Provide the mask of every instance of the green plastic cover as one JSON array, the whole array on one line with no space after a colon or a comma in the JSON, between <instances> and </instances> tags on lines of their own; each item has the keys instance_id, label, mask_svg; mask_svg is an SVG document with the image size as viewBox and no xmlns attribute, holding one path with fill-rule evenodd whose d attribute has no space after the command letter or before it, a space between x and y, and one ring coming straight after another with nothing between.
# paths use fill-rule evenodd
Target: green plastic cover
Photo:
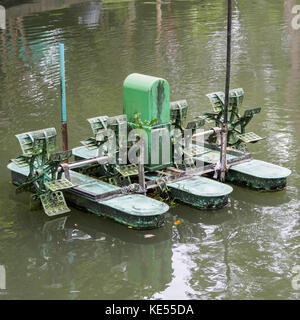
<instances>
[{"instance_id":1,"label":"green plastic cover","mask_svg":"<svg viewBox=\"0 0 300 320\"><path fill-rule=\"evenodd\" d=\"M150 123L153 120L157 119L155 125L170 123L170 90L168 82L164 79L146 75L136 73L132 73L124 80L123 89L123 104L124 112L127 116L128 122L135 122L136 116L137 114L141 121Z\"/></svg>"}]
</instances>

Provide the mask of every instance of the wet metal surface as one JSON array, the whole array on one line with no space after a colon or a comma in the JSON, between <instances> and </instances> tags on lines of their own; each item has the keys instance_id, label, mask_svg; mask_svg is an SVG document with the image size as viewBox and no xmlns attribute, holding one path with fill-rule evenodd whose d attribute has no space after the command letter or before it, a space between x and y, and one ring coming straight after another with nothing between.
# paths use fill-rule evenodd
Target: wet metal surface
<instances>
[{"instance_id":1,"label":"wet metal surface","mask_svg":"<svg viewBox=\"0 0 300 320\"><path fill-rule=\"evenodd\" d=\"M220 208L227 204L229 194L233 191L232 187L222 183L200 176L196 176L184 180L166 184L170 189L170 194L176 199L182 202L196 207L200 209L209 208Z\"/></svg>"}]
</instances>

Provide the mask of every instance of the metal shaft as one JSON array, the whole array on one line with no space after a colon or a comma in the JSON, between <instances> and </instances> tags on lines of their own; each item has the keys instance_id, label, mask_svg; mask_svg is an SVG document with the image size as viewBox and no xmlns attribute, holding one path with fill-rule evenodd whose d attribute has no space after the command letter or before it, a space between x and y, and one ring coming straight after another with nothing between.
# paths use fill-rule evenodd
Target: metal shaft
<instances>
[{"instance_id":1,"label":"metal shaft","mask_svg":"<svg viewBox=\"0 0 300 320\"><path fill-rule=\"evenodd\" d=\"M63 151L67 151L68 149L68 137L67 122L62 122L61 126L62 138L62 147Z\"/></svg>"},{"instance_id":2,"label":"metal shaft","mask_svg":"<svg viewBox=\"0 0 300 320\"><path fill-rule=\"evenodd\" d=\"M205 135L210 135L215 134L221 131L221 129L217 128L215 128L210 130L199 132L193 135L192 138L194 138Z\"/></svg>"},{"instance_id":3,"label":"metal shaft","mask_svg":"<svg viewBox=\"0 0 300 320\"><path fill-rule=\"evenodd\" d=\"M228 4L227 27L227 50L226 71L226 75L225 94L224 115L224 119L222 127L221 141L220 164L221 164L220 175L220 179L222 182L225 181L226 167L226 153L227 149L228 127L228 112L229 96L230 80L231 58L231 41L232 19L232 0L228 0Z\"/></svg>"},{"instance_id":4,"label":"metal shaft","mask_svg":"<svg viewBox=\"0 0 300 320\"><path fill-rule=\"evenodd\" d=\"M227 51L226 70L226 74L225 95L224 116L224 123L227 124L228 122L228 113L229 95L230 81L231 61L231 42L232 22L232 0L228 0L228 9L227 30Z\"/></svg>"},{"instance_id":5,"label":"metal shaft","mask_svg":"<svg viewBox=\"0 0 300 320\"><path fill-rule=\"evenodd\" d=\"M145 180L144 163L144 146L145 142L144 139L141 138L140 141L140 153L139 158L138 171L139 181L139 185L141 189L141 190L145 190Z\"/></svg>"},{"instance_id":6,"label":"metal shaft","mask_svg":"<svg viewBox=\"0 0 300 320\"><path fill-rule=\"evenodd\" d=\"M70 163L66 165L64 165L68 167L68 169L70 169L79 168L84 166L93 164L97 163L104 164L106 162L108 162L109 158L108 156L100 156L102 157L97 157L85 160L78 161L76 162Z\"/></svg>"}]
</instances>

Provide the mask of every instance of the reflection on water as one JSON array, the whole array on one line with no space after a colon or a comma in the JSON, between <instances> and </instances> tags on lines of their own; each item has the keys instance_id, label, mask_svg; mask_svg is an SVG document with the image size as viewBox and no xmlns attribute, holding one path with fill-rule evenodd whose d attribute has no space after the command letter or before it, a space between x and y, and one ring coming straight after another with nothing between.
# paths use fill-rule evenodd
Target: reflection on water
<instances>
[{"instance_id":1,"label":"reflection on water","mask_svg":"<svg viewBox=\"0 0 300 320\"><path fill-rule=\"evenodd\" d=\"M163 290L170 281L172 272L171 258L172 254L170 235L170 230L158 231L154 232L155 237L148 239L144 238L145 232L140 232L134 235L127 236L128 230L121 226L113 224L109 221L99 221L99 218L92 216L86 217L75 211L69 216L57 218L53 220L45 219L40 219L36 212L18 216L18 227L24 230L21 242L25 241L21 248L14 245L19 239L10 240L7 244L11 247L10 255L18 258L17 264L12 260L7 260L6 267L9 271L6 283L15 283L9 290L9 294L16 298L56 298L60 299L69 298L79 298L122 299L124 292L133 290L130 294L130 298L139 298L144 295L147 299L155 292ZM33 285L39 288L38 292L32 292Z\"/></svg>"},{"instance_id":2,"label":"reflection on water","mask_svg":"<svg viewBox=\"0 0 300 320\"><path fill-rule=\"evenodd\" d=\"M50 221L39 212L31 212L28 207L28 194L15 195L6 166L8 160L20 153L14 134L49 127L60 127L60 99L58 53L58 43L65 43L69 144L72 148L91 133L86 118L107 114L111 116L122 113L122 83L128 74L136 72L163 77L170 83L172 100L187 98L189 105L189 118L210 109L205 93L224 89L226 12L223 0L190 1L170 0L166 1L82 0L34 0L33 2L7 6L5 30L0 30L0 158L1 162L0 227L0 265L5 266L7 281L5 295L0 290L1 298L34 299L150 299L298 299L300 293L291 287L292 267L300 263L299 240L300 225L299 176L299 103L300 33L290 27L291 9L295 4L294 0L259 2L235 1L233 13L233 37L232 88L243 87L246 94L244 102L246 107L262 106L262 111L249 126L249 130L267 138L264 142L249 146L256 158L286 166L293 172L286 190L276 193L259 193L235 186L228 207L218 211L200 211L181 205L171 209L163 228L144 232L133 231L112 221L74 210L67 216ZM149 233L155 237L143 237ZM172 224L179 219L180 225Z\"/></svg>"}]
</instances>

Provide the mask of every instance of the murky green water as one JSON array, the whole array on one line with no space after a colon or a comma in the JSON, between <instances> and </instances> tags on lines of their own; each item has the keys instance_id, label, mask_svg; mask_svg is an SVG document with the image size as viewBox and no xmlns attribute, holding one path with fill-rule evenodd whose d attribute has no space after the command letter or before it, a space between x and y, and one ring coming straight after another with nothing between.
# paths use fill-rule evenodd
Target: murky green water
<instances>
[{"instance_id":1,"label":"murky green water","mask_svg":"<svg viewBox=\"0 0 300 320\"><path fill-rule=\"evenodd\" d=\"M224 89L226 13L225 0L108 1L54 0L38 0L9 7L9 1L5 2L7 19L5 32L0 30L0 171L0 263L6 271L6 280L0 289L0 299L286 299L300 298L300 290L292 289L293 266L300 265L300 199L298 193L300 185L299 173L300 129L300 30L296 31L291 28L291 8L300 1L234 1L233 24L233 59L231 88L243 87L246 94L244 102L246 107L263 106L262 111L249 126L250 130L267 139L250 147L256 158L286 166L292 170L287 189L277 193L261 193L235 187L228 207L218 211L199 211L180 205L170 210L163 228L144 232L131 230L112 221L73 209L70 216L50 221L42 213L29 210L28 194L15 195L15 188L10 182L10 174L6 167L9 159L21 153L15 134L53 126L60 130L60 98L58 52L58 42L64 42L66 50L67 97L70 147L79 146L79 141L92 135L86 118L106 114L111 116L122 113L122 82L128 74L136 72L159 76L168 80L171 88L171 100L186 98L190 106L190 118L210 108L205 93ZM156 236L151 238L143 238L148 232ZM179 225L172 224L178 219L182 220Z\"/></svg>"}]
</instances>

